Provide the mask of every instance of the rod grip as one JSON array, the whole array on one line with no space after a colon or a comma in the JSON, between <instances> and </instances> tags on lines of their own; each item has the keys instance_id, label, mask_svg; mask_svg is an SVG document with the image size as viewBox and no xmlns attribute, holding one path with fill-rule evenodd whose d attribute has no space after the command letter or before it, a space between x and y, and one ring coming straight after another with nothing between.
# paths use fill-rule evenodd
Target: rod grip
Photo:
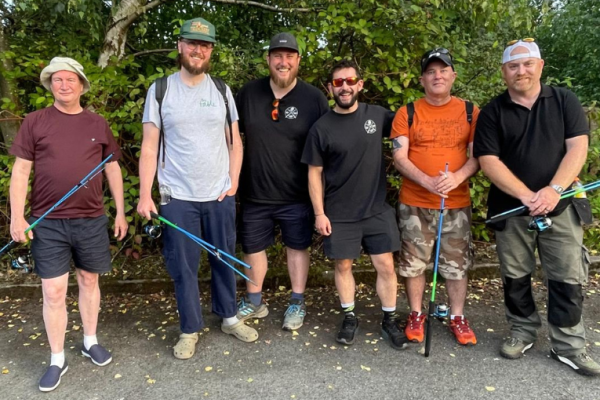
<instances>
[{"instance_id":1,"label":"rod grip","mask_svg":"<svg viewBox=\"0 0 600 400\"><path fill-rule=\"evenodd\" d=\"M151 212L150 211L150 215L152 219L159 219L159 215L157 213Z\"/></svg>"},{"instance_id":2,"label":"rod grip","mask_svg":"<svg viewBox=\"0 0 600 400\"><path fill-rule=\"evenodd\" d=\"M429 310L426 322L425 348L424 353L425 357L429 357L431 347L432 331L431 322L434 317L435 311L435 304L432 300L429 303Z\"/></svg>"}]
</instances>

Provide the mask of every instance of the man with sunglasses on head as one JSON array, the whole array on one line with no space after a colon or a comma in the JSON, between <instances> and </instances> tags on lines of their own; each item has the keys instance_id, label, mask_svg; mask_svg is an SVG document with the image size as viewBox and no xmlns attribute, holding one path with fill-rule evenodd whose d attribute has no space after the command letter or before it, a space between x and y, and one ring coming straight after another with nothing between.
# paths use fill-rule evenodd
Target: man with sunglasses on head
<instances>
[{"instance_id":1,"label":"man with sunglasses on head","mask_svg":"<svg viewBox=\"0 0 600 400\"><path fill-rule=\"evenodd\" d=\"M345 59L334 66L330 75L328 87L336 103L335 108L320 118L310 130L301 161L309 165L309 190L315 214L317 231L324 236L324 249L327 257L335 260L335 280L345 318L335 340L348 346L354 342L359 322L355 312L355 282L352 272L353 261L360 256L361 246L370 257L377 274L377 292L382 304L383 318L381 329L383 337L395 349L405 349L408 344L406 337L398 327L396 311L397 281L392 253L400 249L399 233L395 220L395 211L386 201L386 174L383 156L382 139L389 136L394 113L381 107L357 102L358 96L364 84L356 64Z\"/></svg>"},{"instance_id":2,"label":"man with sunglasses on head","mask_svg":"<svg viewBox=\"0 0 600 400\"><path fill-rule=\"evenodd\" d=\"M504 51L502 59L502 74L508 89L492 100L482 111L477 126L474 150L484 172L492 182L488 198L488 217L524 205L528 210L490 225L494 229L505 295L505 313L510 326L510 337L501 345L500 354L507 359L517 359L533 346L542 323L532 294L531 279L536 267L536 248L538 252L548 291L548 327L551 346L550 357L574 369L578 374L600 376L600 367L586 352L585 328L582 318L583 285L587 280L586 250L583 246L582 221L586 219L581 204L569 198L560 200L562 192L571 186L584 165L587 155L589 136L589 128L583 108L575 95L567 89L547 86L540 81L544 65L539 48L532 38L510 42ZM548 218L553 224L550 229L536 229L536 224L549 225Z\"/></svg>"},{"instance_id":3,"label":"man with sunglasses on head","mask_svg":"<svg viewBox=\"0 0 600 400\"><path fill-rule=\"evenodd\" d=\"M221 83L207 74L215 41L215 27L201 17L184 22L177 45L181 67L180 71L168 77L166 92L162 92L161 104L157 98L157 82L148 91L143 119L143 137L140 164L140 199L137 210L140 215L150 220L152 212L157 213L151 194L157 166L161 197L161 215L182 228L230 254L235 254L235 198L243 152L237 121L238 117L231 91L225 86L225 97L219 90ZM194 354L199 332L204 326L199 296L198 275L201 247L180 232L167 227L163 234L163 252L168 271L174 282L181 332L178 343L174 348L174 356L179 359L190 359ZM234 271L223 266L215 256L208 255L211 268L211 289L212 311L222 319L221 330L245 342L255 341L258 337L256 330L246 325L236 317L236 283ZM226 119L229 112L231 125Z\"/></svg>"},{"instance_id":4,"label":"man with sunglasses on head","mask_svg":"<svg viewBox=\"0 0 600 400\"><path fill-rule=\"evenodd\" d=\"M247 283L247 294L238 302L238 319L265 318L269 311L262 297L262 286L268 267L266 249L274 243L276 224L280 227L287 254L287 266L291 280L292 292L289 306L284 315L283 330L295 330L301 328L306 312L304 294L309 268L309 247L312 241L314 219L308 191L307 168L300 160L309 129L329 108L325 95L316 88L297 78L300 61L299 47L294 36L289 33L280 33L272 37L266 59L269 69L269 76L247 83L237 95L236 102L240 115L240 131L245 137L245 151L240 183L241 213L240 235L245 262L253 268L245 271L257 285Z\"/></svg>"},{"instance_id":5,"label":"man with sunglasses on head","mask_svg":"<svg viewBox=\"0 0 600 400\"><path fill-rule=\"evenodd\" d=\"M424 97L401 108L394 119L392 132L394 164L403 177L402 185L399 195L398 218L402 241L399 272L405 279L410 310L405 330L408 340L421 343L424 338L424 325L427 315L422 312L422 301L426 284L425 269L433 267L433 259L441 199L446 199L440 246L439 271L445 279L451 310L449 327L460 345L476 345L476 337L464 315L464 307L467 290L467 271L472 266L471 235L471 205L468 179L478 171L478 161L473 157L472 144L479 110L471 104L451 95L453 84L457 76L451 55L447 49L439 48L425 53L421 59L421 74L420 81L425 93ZM448 173L444 171L448 163Z\"/></svg>"}]
</instances>

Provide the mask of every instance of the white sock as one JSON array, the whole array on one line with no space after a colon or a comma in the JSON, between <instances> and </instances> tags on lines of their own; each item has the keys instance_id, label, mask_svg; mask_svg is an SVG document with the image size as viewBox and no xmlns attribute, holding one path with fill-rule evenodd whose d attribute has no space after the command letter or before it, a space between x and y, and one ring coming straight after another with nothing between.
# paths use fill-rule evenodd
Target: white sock
<instances>
[{"instance_id":1,"label":"white sock","mask_svg":"<svg viewBox=\"0 0 600 400\"><path fill-rule=\"evenodd\" d=\"M232 317L227 318L223 318L223 325L226 326L231 326L239 322L239 320L236 315Z\"/></svg>"},{"instance_id":2,"label":"white sock","mask_svg":"<svg viewBox=\"0 0 600 400\"><path fill-rule=\"evenodd\" d=\"M88 350L94 345L98 344L97 336L96 335L92 335L88 336L84 335L84 346L86 350Z\"/></svg>"},{"instance_id":3,"label":"white sock","mask_svg":"<svg viewBox=\"0 0 600 400\"><path fill-rule=\"evenodd\" d=\"M51 353L51 361L50 365L55 365L61 368L63 368L65 361L65 355L64 350L59 353Z\"/></svg>"},{"instance_id":4,"label":"white sock","mask_svg":"<svg viewBox=\"0 0 600 400\"><path fill-rule=\"evenodd\" d=\"M458 316L459 317L464 317L464 315L451 315L450 319L452 320L456 317Z\"/></svg>"},{"instance_id":5,"label":"white sock","mask_svg":"<svg viewBox=\"0 0 600 400\"><path fill-rule=\"evenodd\" d=\"M396 311L396 307L383 307L382 305L382 311L387 312L394 312Z\"/></svg>"}]
</instances>

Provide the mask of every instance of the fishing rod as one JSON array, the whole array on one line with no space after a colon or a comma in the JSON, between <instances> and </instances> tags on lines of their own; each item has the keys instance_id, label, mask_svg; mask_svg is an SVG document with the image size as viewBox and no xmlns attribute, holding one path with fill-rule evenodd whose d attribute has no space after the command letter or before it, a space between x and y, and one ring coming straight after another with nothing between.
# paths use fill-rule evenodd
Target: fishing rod
<instances>
[{"instance_id":1,"label":"fishing rod","mask_svg":"<svg viewBox=\"0 0 600 400\"><path fill-rule=\"evenodd\" d=\"M33 229L49 214L66 201L70 197L82 187L84 186L97 175L106 167L106 163L114 156L114 152L110 154L93 169L77 184L49 209L28 227L24 232L26 236ZM18 243L12 240L0 250L0 256L18 245Z\"/></svg>"},{"instance_id":2,"label":"fishing rod","mask_svg":"<svg viewBox=\"0 0 600 400\"><path fill-rule=\"evenodd\" d=\"M572 197L577 195L600 187L600 180L592 182L577 188L570 189L564 192L560 197L561 200L567 198ZM517 214L529 208L525 205L506 211L491 217L484 222L487 224L501 221L512 216L512 214Z\"/></svg>"},{"instance_id":3,"label":"fishing rod","mask_svg":"<svg viewBox=\"0 0 600 400\"><path fill-rule=\"evenodd\" d=\"M180 232L199 245L216 258L243 278L256 286L258 286L255 282L224 259L223 256L241 265L246 268L251 269L251 266L222 250L196 236L173 223L161 216L153 212L150 213L151 218L156 219L170 227L171 227Z\"/></svg>"},{"instance_id":4,"label":"fishing rod","mask_svg":"<svg viewBox=\"0 0 600 400\"><path fill-rule=\"evenodd\" d=\"M435 255L433 275L432 290L431 298L429 304L428 316L426 322L426 329L425 348L424 353L425 357L428 357L430 352L432 335L431 320L436 317L441 318L446 317L448 313L448 309L446 305L441 304L436 307L435 300L439 260L439 256L441 244L441 236L443 224L443 214L445 207L445 198L442 197L437 231ZM447 176L448 170L448 163L445 164L445 173Z\"/></svg>"}]
</instances>

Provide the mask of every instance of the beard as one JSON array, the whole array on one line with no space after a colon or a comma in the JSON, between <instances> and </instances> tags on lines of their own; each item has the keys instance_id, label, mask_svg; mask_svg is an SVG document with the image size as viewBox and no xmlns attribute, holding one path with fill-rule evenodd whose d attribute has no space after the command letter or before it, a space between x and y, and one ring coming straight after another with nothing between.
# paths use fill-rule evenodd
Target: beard
<instances>
[{"instance_id":1,"label":"beard","mask_svg":"<svg viewBox=\"0 0 600 400\"><path fill-rule=\"evenodd\" d=\"M200 75L207 72L210 68L210 59L206 58L203 59L203 63L199 66L194 66L191 61L191 57L196 57L199 53L194 52L187 57L179 53L180 60L179 60L182 67L186 69L191 75Z\"/></svg>"},{"instance_id":2,"label":"beard","mask_svg":"<svg viewBox=\"0 0 600 400\"><path fill-rule=\"evenodd\" d=\"M297 77L298 73L298 69L296 68L292 68L294 69L290 69L289 76L286 78L280 78L276 73L276 71L274 72L270 70L270 75L272 80L275 84L278 87L284 89L290 86L294 81Z\"/></svg>"},{"instance_id":3,"label":"beard","mask_svg":"<svg viewBox=\"0 0 600 400\"><path fill-rule=\"evenodd\" d=\"M358 92L354 93L351 98L348 102L344 102L340 97L341 95L351 93L348 91L344 92L341 92L338 94L333 93L333 95L335 102L337 106L343 109L349 109L354 106L354 105L357 101L358 97Z\"/></svg>"}]
</instances>

